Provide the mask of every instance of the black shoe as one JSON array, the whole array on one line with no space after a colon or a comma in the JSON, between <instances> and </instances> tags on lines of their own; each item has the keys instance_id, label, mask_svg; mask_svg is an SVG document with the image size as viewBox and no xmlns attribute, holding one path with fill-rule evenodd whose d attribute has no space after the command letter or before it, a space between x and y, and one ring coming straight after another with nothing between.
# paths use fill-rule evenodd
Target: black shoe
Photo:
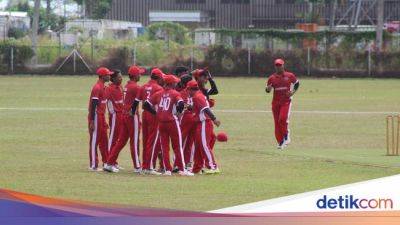
<instances>
[{"instance_id":1,"label":"black shoe","mask_svg":"<svg viewBox=\"0 0 400 225\"><path fill-rule=\"evenodd\" d=\"M179 170L176 166L172 171L172 173L178 173L179 171Z\"/></svg>"}]
</instances>

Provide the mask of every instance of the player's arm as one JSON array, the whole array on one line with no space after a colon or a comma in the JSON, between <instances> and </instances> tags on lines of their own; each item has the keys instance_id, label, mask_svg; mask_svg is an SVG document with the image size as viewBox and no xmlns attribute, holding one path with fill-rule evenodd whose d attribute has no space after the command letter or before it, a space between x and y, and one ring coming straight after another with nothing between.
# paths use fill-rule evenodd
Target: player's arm
<instances>
[{"instance_id":1,"label":"player's arm","mask_svg":"<svg viewBox=\"0 0 400 225\"><path fill-rule=\"evenodd\" d=\"M140 100L139 99L135 99L132 104L131 111L131 115L134 115L140 102Z\"/></svg>"},{"instance_id":2,"label":"player's arm","mask_svg":"<svg viewBox=\"0 0 400 225\"><path fill-rule=\"evenodd\" d=\"M271 92L273 88L272 83L272 77L270 77L267 82L266 87L265 89L266 93L270 93Z\"/></svg>"},{"instance_id":3,"label":"player's arm","mask_svg":"<svg viewBox=\"0 0 400 225\"><path fill-rule=\"evenodd\" d=\"M179 100L177 103L176 108L178 114L181 114L183 111L185 107L185 104L183 100Z\"/></svg>"},{"instance_id":4,"label":"player's arm","mask_svg":"<svg viewBox=\"0 0 400 225\"><path fill-rule=\"evenodd\" d=\"M90 116L89 130L92 131L94 130L94 121L95 117L96 109L99 103L99 99L97 98L92 98L91 105L90 115L89 118Z\"/></svg>"},{"instance_id":5,"label":"player's arm","mask_svg":"<svg viewBox=\"0 0 400 225\"><path fill-rule=\"evenodd\" d=\"M296 79L294 83L291 85L293 85L293 89L291 91L290 89L289 96L293 96L297 91L299 88L300 84L299 80Z\"/></svg>"},{"instance_id":6,"label":"player's arm","mask_svg":"<svg viewBox=\"0 0 400 225\"><path fill-rule=\"evenodd\" d=\"M140 102L143 100L143 93L144 89L141 87L139 87L135 99L132 104L131 109L131 115L134 115Z\"/></svg>"},{"instance_id":7,"label":"player's arm","mask_svg":"<svg viewBox=\"0 0 400 225\"><path fill-rule=\"evenodd\" d=\"M156 112L153 106L149 101L145 101L143 104L143 109L153 114L154 116L156 113Z\"/></svg>"},{"instance_id":8,"label":"player's arm","mask_svg":"<svg viewBox=\"0 0 400 225\"><path fill-rule=\"evenodd\" d=\"M209 117L217 127L219 127L221 123L216 117L213 113L210 108L205 108L204 111L204 113L208 115Z\"/></svg>"},{"instance_id":9,"label":"player's arm","mask_svg":"<svg viewBox=\"0 0 400 225\"><path fill-rule=\"evenodd\" d=\"M209 89L207 94L210 95L217 95L219 92L216 84L212 77L210 72L207 70L209 80L211 88Z\"/></svg>"}]
</instances>

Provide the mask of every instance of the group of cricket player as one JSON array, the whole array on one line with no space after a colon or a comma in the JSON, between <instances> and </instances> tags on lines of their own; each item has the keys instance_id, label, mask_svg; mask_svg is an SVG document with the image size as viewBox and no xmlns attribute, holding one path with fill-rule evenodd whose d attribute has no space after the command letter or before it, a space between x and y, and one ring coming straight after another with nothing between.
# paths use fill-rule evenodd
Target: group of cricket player
<instances>
[{"instance_id":1,"label":"group of cricket player","mask_svg":"<svg viewBox=\"0 0 400 225\"><path fill-rule=\"evenodd\" d=\"M214 154L214 147L216 140L227 141L227 135L221 131L217 137L214 132L214 124L217 128L221 124L211 109L216 102L209 96L218 94L217 85L208 69L197 69L191 72L185 67L177 67L173 74L166 74L158 68L153 68L150 72L150 79L141 87L138 82L146 70L134 65L129 68L128 73L129 80L123 88L121 71L100 67L96 72L99 78L97 82L92 89L89 104L89 112L88 119L90 139L89 147L90 171L96 171L119 172L122 168L118 163L118 155L129 140L131 157L135 173L147 175L160 175L171 176L173 172L183 176L194 176L194 174L216 174L220 173ZM277 149L284 150L290 143L290 133L288 127L292 103L292 97L299 88L299 82L293 73L285 71L284 67L285 61L277 58L274 62L276 72L269 77L264 90L269 94L273 89L272 111L275 128L275 137L278 144ZM103 168L99 168L97 148L100 150ZM139 151L139 133L142 133L142 151ZM173 151L173 158L170 157L170 144ZM206 88L206 83L210 83L210 89ZM106 111L108 111L108 124L106 120ZM140 103L142 111L141 116L139 112ZM106 86L107 81L111 83Z\"/></svg>"},{"instance_id":2,"label":"group of cricket player","mask_svg":"<svg viewBox=\"0 0 400 225\"><path fill-rule=\"evenodd\" d=\"M197 69L191 72L185 67L177 67L173 74L166 74L158 68L151 69L149 79L144 85L140 86L138 82L146 70L134 65L127 70L129 79L125 85L122 84L123 77L120 70L111 70L105 67L98 68L96 72L99 79L93 87L90 95L88 121L90 138L89 149L90 171L96 171L119 172L122 168L118 163L118 155L129 140L131 157L135 173L146 175L160 175L171 176L173 172L183 176L192 176L196 174L216 174L220 173L213 150L217 137L214 132L214 126L220 126L220 122L211 110L215 102L210 96L218 94L217 87L208 69ZM97 148L99 148L103 165L102 170L99 166ZM226 134L221 133L219 138L223 141L227 140ZM139 151L139 136L141 132L142 151ZM170 157L170 143L173 151L173 157ZM206 83L210 83L210 89L206 88ZM142 113L138 113L141 103Z\"/></svg>"}]
</instances>

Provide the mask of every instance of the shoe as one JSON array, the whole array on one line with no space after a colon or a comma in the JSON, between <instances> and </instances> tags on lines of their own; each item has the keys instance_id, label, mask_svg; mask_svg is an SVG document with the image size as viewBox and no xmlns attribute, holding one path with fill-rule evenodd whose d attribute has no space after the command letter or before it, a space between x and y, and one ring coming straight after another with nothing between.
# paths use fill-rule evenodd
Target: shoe
<instances>
[{"instance_id":1,"label":"shoe","mask_svg":"<svg viewBox=\"0 0 400 225\"><path fill-rule=\"evenodd\" d=\"M105 171L113 173L118 173L119 171L120 170L113 165L105 165L103 169Z\"/></svg>"},{"instance_id":2,"label":"shoe","mask_svg":"<svg viewBox=\"0 0 400 225\"><path fill-rule=\"evenodd\" d=\"M94 168L90 167L87 169L91 172L100 172L103 170L101 168L95 167Z\"/></svg>"},{"instance_id":3,"label":"shoe","mask_svg":"<svg viewBox=\"0 0 400 225\"><path fill-rule=\"evenodd\" d=\"M284 139L279 145L278 143L277 149L282 150L286 147Z\"/></svg>"},{"instance_id":4,"label":"shoe","mask_svg":"<svg viewBox=\"0 0 400 225\"><path fill-rule=\"evenodd\" d=\"M184 171L180 171L178 172L180 176L194 176L194 174L186 170Z\"/></svg>"},{"instance_id":5,"label":"shoe","mask_svg":"<svg viewBox=\"0 0 400 225\"><path fill-rule=\"evenodd\" d=\"M216 168L214 171L214 174L220 174L222 172L218 169L220 168Z\"/></svg>"},{"instance_id":6,"label":"shoe","mask_svg":"<svg viewBox=\"0 0 400 225\"><path fill-rule=\"evenodd\" d=\"M111 172L112 166L113 165L104 164L103 167L103 171L110 172Z\"/></svg>"},{"instance_id":7,"label":"shoe","mask_svg":"<svg viewBox=\"0 0 400 225\"><path fill-rule=\"evenodd\" d=\"M172 175L171 171L166 171L161 175L166 176L171 176Z\"/></svg>"},{"instance_id":8,"label":"shoe","mask_svg":"<svg viewBox=\"0 0 400 225\"><path fill-rule=\"evenodd\" d=\"M146 174L149 175L156 175L157 176L162 175L162 174L154 170L147 170Z\"/></svg>"},{"instance_id":9,"label":"shoe","mask_svg":"<svg viewBox=\"0 0 400 225\"><path fill-rule=\"evenodd\" d=\"M136 167L133 171L133 173L142 174L142 169L141 168L137 168L136 170Z\"/></svg>"},{"instance_id":10,"label":"shoe","mask_svg":"<svg viewBox=\"0 0 400 225\"><path fill-rule=\"evenodd\" d=\"M179 171L179 170L176 166L172 171L172 173L178 173Z\"/></svg>"},{"instance_id":11,"label":"shoe","mask_svg":"<svg viewBox=\"0 0 400 225\"><path fill-rule=\"evenodd\" d=\"M284 140L284 145L286 146L290 144L291 143L290 134L289 132L285 137Z\"/></svg>"}]
</instances>

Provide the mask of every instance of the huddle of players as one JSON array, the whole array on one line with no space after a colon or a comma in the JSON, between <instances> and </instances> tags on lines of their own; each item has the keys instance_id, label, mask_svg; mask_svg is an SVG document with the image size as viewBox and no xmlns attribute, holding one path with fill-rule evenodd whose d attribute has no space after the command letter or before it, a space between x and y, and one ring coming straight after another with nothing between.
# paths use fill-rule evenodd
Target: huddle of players
<instances>
[{"instance_id":1,"label":"huddle of players","mask_svg":"<svg viewBox=\"0 0 400 225\"><path fill-rule=\"evenodd\" d=\"M128 69L129 80L123 89L121 71L112 71L102 66L97 71L99 79L92 89L89 104L89 113L88 117L90 140L89 146L90 171L102 171L98 166L97 146L100 150L104 171L117 172L121 169L117 161L118 155L129 139L131 156L135 173L154 175L170 175L175 172L183 176L192 176L197 173L214 174L220 172L214 157L213 149L216 139L213 129L214 125L219 126L220 122L210 109L214 104L213 99L209 99L210 95L218 94L217 87L208 70L200 69L190 72L184 67L176 68L175 75L165 74L158 68L151 69L150 80L142 86L137 85L141 75L145 73L145 69L133 65ZM139 155L139 138L140 128L142 132L143 147L141 163ZM173 167L170 161L170 141L174 152ZM138 106L141 101L143 110L140 121ZM107 125L105 113L108 108L109 122ZM205 88L207 81L211 86L210 90ZM156 171L157 159L159 159L159 167ZM105 83L111 80L111 84L107 87ZM108 128L110 129L108 137Z\"/></svg>"}]
</instances>

